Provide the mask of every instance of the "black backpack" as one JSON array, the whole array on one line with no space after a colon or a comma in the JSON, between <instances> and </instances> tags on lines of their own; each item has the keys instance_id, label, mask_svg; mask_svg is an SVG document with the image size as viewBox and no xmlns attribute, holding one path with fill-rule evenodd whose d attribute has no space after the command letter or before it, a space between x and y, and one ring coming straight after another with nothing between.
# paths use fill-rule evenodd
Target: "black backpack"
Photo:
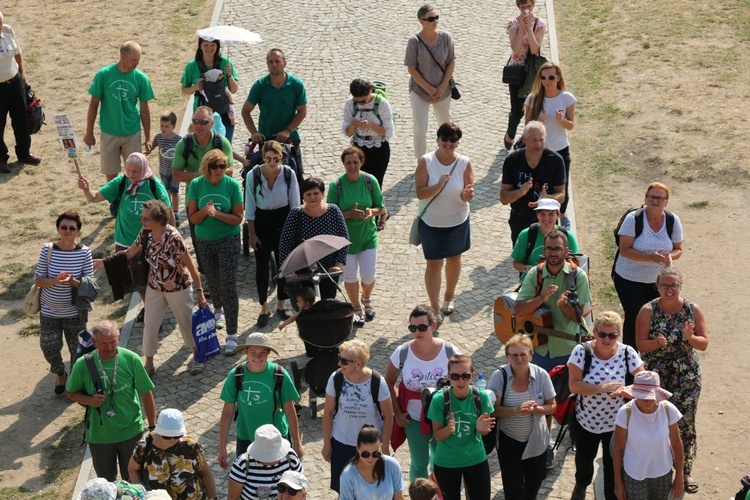
<instances>
[{"instance_id":1,"label":"black backpack","mask_svg":"<svg viewBox=\"0 0 750 500\"><path fill-rule=\"evenodd\" d=\"M645 216L645 207L641 206L640 208L629 208L620 218L614 232L615 243L617 248L613 262L611 273L611 276L614 281L616 263L620 254L619 247L619 232L626 216L630 213L635 211L635 238L639 237L643 232ZM666 228L668 236L671 240L675 221L675 218L673 213L665 209L664 211L666 216Z\"/></svg>"},{"instance_id":2,"label":"black backpack","mask_svg":"<svg viewBox=\"0 0 750 500\"><path fill-rule=\"evenodd\" d=\"M371 395L372 399L382 420L383 416L378 396L382 380L382 375L375 370L372 370L371 387ZM335 403L333 417L337 414L339 407L339 402L343 387L344 376L340 368L335 372L334 377Z\"/></svg>"},{"instance_id":3,"label":"black backpack","mask_svg":"<svg viewBox=\"0 0 750 500\"><path fill-rule=\"evenodd\" d=\"M529 227L527 235L527 244L526 248L524 261L528 261L533 251L535 242L539 231L540 224L538 222L532 224ZM556 224L555 229L565 234L566 238L569 238L568 230L567 230L561 226L557 225Z\"/></svg>"},{"instance_id":4,"label":"black backpack","mask_svg":"<svg viewBox=\"0 0 750 500\"><path fill-rule=\"evenodd\" d=\"M274 364L274 370L273 374L274 378L273 401L273 406L271 418L271 423L273 423L276 412L281 410L282 401L281 396L282 385L285 377L286 372L285 369L278 364ZM236 421L238 417L239 392L242 390L242 386L244 379L244 372L247 365L247 360L236 367L234 376L238 397L238 402L235 406L234 421Z\"/></svg>"},{"instance_id":5,"label":"black backpack","mask_svg":"<svg viewBox=\"0 0 750 500\"><path fill-rule=\"evenodd\" d=\"M118 186L118 190L119 194L118 198L111 203L110 211L114 217L117 215L122 197L125 191L125 186L127 177L123 175L120 182ZM158 199L156 192L156 182L154 176L148 178L148 185L154 199Z\"/></svg>"},{"instance_id":6,"label":"black backpack","mask_svg":"<svg viewBox=\"0 0 750 500\"><path fill-rule=\"evenodd\" d=\"M36 97L36 95L34 91L28 83L24 81L24 90L26 95L27 109L27 117L29 130L29 134L32 135L38 133L43 125L45 125L45 116L42 105L41 99Z\"/></svg>"},{"instance_id":7,"label":"black backpack","mask_svg":"<svg viewBox=\"0 0 750 500\"><path fill-rule=\"evenodd\" d=\"M257 165L251 170L252 178L252 191L258 196L262 197L261 188L262 183L261 179L262 171L261 173L262 165ZM291 186L291 177L293 173L292 168L287 165L282 165L282 169L284 174L284 178L288 191Z\"/></svg>"},{"instance_id":8,"label":"black backpack","mask_svg":"<svg viewBox=\"0 0 750 500\"><path fill-rule=\"evenodd\" d=\"M187 133L182 139L184 142L184 147L182 155L183 159L187 161L191 154L194 158L198 159L198 155L193 149L194 137L194 133ZM217 132L214 132L213 140L212 145L212 149L217 149L222 150L222 140L223 136Z\"/></svg>"},{"instance_id":9,"label":"black backpack","mask_svg":"<svg viewBox=\"0 0 750 500\"><path fill-rule=\"evenodd\" d=\"M224 81L222 69L222 78L215 82L204 80L204 87L202 92L199 91L195 93L196 98L202 103L211 108L212 110L220 115L226 114L229 110L230 105L229 100L226 94L226 87ZM200 72L202 78L208 70L202 60L197 60L198 65ZM221 59L214 62L212 69L217 69L221 70Z\"/></svg>"}]
</instances>

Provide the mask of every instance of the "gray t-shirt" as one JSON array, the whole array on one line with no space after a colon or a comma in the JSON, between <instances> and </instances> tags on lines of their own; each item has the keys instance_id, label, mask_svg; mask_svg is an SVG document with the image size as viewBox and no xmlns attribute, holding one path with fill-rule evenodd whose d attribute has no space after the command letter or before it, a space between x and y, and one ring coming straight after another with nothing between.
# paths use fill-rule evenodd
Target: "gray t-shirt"
<instances>
[{"instance_id":1,"label":"gray t-shirt","mask_svg":"<svg viewBox=\"0 0 750 500\"><path fill-rule=\"evenodd\" d=\"M438 40L434 46L430 47L429 51L416 35L411 36L408 41L404 62L405 66L417 69L425 80L437 88L443 80L444 70L455 58L454 46L451 35L441 29L438 33ZM424 100L430 102L438 102L450 97L451 91L450 86L447 86L443 94L438 99L434 99L410 77L409 90L417 94ZM430 50L434 57L443 69L441 69L430 54Z\"/></svg>"}]
</instances>

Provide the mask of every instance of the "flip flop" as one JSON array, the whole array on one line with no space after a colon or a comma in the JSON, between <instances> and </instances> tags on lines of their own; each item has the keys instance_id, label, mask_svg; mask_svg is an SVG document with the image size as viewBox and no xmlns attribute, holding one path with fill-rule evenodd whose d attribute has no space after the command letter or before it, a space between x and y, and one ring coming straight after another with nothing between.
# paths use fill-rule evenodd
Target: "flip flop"
<instances>
[{"instance_id":1,"label":"flip flop","mask_svg":"<svg viewBox=\"0 0 750 500\"><path fill-rule=\"evenodd\" d=\"M451 315L454 312L455 300L453 299L449 300L445 300L442 308L441 309L442 314L446 315L447 316Z\"/></svg>"},{"instance_id":2,"label":"flip flop","mask_svg":"<svg viewBox=\"0 0 750 500\"><path fill-rule=\"evenodd\" d=\"M684 484L685 493L692 494L698 493L699 485L695 480L691 479L690 480L686 480Z\"/></svg>"}]
</instances>

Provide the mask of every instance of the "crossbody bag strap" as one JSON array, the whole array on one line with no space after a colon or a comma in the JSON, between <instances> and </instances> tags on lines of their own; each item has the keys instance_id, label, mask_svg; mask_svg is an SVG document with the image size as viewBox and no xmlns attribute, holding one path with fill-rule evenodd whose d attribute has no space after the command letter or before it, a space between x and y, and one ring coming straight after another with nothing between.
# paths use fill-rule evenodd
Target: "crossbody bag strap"
<instances>
[{"instance_id":1,"label":"crossbody bag strap","mask_svg":"<svg viewBox=\"0 0 750 500\"><path fill-rule=\"evenodd\" d=\"M50 242L46 244L47 246L47 254L46 259L47 269L46 274L47 272L47 278L50 278L50 273L49 268L51 259L51 255L54 243Z\"/></svg>"},{"instance_id":2,"label":"crossbody bag strap","mask_svg":"<svg viewBox=\"0 0 750 500\"><path fill-rule=\"evenodd\" d=\"M445 75L446 70L437 60L434 55L431 51L429 47L427 45L418 34L416 36L422 44L428 51L429 55L430 54L434 61Z\"/></svg>"},{"instance_id":3,"label":"crossbody bag strap","mask_svg":"<svg viewBox=\"0 0 750 500\"><path fill-rule=\"evenodd\" d=\"M438 192L436 195L435 194L422 211L418 216L419 219L421 219L426 211L432 203L442 192L447 184L447 181ZM459 156L455 161L453 165L449 174L451 177L455 169L460 158L460 154Z\"/></svg>"}]
</instances>

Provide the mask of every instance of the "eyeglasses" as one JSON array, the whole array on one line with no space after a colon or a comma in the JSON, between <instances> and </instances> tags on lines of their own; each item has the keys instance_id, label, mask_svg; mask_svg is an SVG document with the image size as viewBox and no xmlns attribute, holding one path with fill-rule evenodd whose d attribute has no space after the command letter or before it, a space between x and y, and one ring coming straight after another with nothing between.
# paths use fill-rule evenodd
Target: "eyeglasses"
<instances>
[{"instance_id":1,"label":"eyeglasses","mask_svg":"<svg viewBox=\"0 0 750 500\"><path fill-rule=\"evenodd\" d=\"M440 136L440 140L444 142L448 142L455 143L459 141L459 137L455 136L448 137L444 136Z\"/></svg>"},{"instance_id":2,"label":"eyeglasses","mask_svg":"<svg viewBox=\"0 0 750 500\"><path fill-rule=\"evenodd\" d=\"M140 220L142 221L140 222L149 222L152 220L148 217L142 216Z\"/></svg>"},{"instance_id":3,"label":"eyeglasses","mask_svg":"<svg viewBox=\"0 0 750 500\"><path fill-rule=\"evenodd\" d=\"M367 451L364 451L360 453L360 457L366 459L371 457L377 459L381 457L383 452L379 451L375 451L371 453Z\"/></svg>"},{"instance_id":4,"label":"eyeglasses","mask_svg":"<svg viewBox=\"0 0 750 500\"><path fill-rule=\"evenodd\" d=\"M557 77L557 75L551 75L547 76L541 75L540 78L543 81L547 80L550 81L554 81Z\"/></svg>"},{"instance_id":5,"label":"eyeglasses","mask_svg":"<svg viewBox=\"0 0 750 500\"><path fill-rule=\"evenodd\" d=\"M681 283L665 284L667 283L658 283L658 288L663 291L670 290L679 290L681 287Z\"/></svg>"},{"instance_id":6,"label":"eyeglasses","mask_svg":"<svg viewBox=\"0 0 750 500\"><path fill-rule=\"evenodd\" d=\"M355 362L355 360L352 360L344 358L339 354L338 357L339 362L344 366L346 366L351 363Z\"/></svg>"},{"instance_id":7,"label":"eyeglasses","mask_svg":"<svg viewBox=\"0 0 750 500\"><path fill-rule=\"evenodd\" d=\"M562 253L565 249L562 247L557 247L545 246L544 249L545 251L553 253Z\"/></svg>"},{"instance_id":8,"label":"eyeglasses","mask_svg":"<svg viewBox=\"0 0 750 500\"><path fill-rule=\"evenodd\" d=\"M662 202L666 200L668 198L661 196L646 195L646 197L649 201Z\"/></svg>"},{"instance_id":9,"label":"eyeglasses","mask_svg":"<svg viewBox=\"0 0 750 500\"><path fill-rule=\"evenodd\" d=\"M529 354L527 353L515 353L511 354L508 354L507 357L515 359L525 359L529 357Z\"/></svg>"},{"instance_id":10,"label":"eyeglasses","mask_svg":"<svg viewBox=\"0 0 750 500\"><path fill-rule=\"evenodd\" d=\"M467 373L460 374L456 373L451 373L449 376L450 380L457 381L461 379L465 380L469 380L472 378L472 374L467 372Z\"/></svg>"},{"instance_id":11,"label":"eyeglasses","mask_svg":"<svg viewBox=\"0 0 750 500\"><path fill-rule=\"evenodd\" d=\"M616 340L619 336L619 333L611 333L603 332L596 330L595 331L596 335L601 339L608 338L612 340Z\"/></svg>"},{"instance_id":12,"label":"eyeglasses","mask_svg":"<svg viewBox=\"0 0 750 500\"><path fill-rule=\"evenodd\" d=\"M281 158L277 157L269 157L267 156L263 159L268 163L279 163L281 162Z\"/></svg>"},{"instance_id":13,"label":"eyeglasses","mask_svg":"<svg viewBox=\"0 0 750 500\"><path fill-rule=\"evenodd\" d=\"M212 170L221 169L223 170L227 168L227 164L225 163L220 163L209 165L209 169Z\"/></svg>"},{"instance_id":14,"label":"eyeglasses","mask_svg":"<svg viewBox=\"0 0 750 500\"><path fill-rule=\"evenodd\" d=\"M71 226L61 225L57 228L63 231L74 231L78 230L77 226Z\"/></svg>"},{"instance_id":15,"label":"eyeglasses","mask_svg":"<svg viewBox=\"0 0 750 500\"><path fill-rule=\"evenodd\" d=\"M421 324L417 325L410 325L412 324L408 325L408 328L410 332L414 333L418 330L421 332L426 332L430 325Z\"/></svg>"},{"instance_id":16,"label":"eyeglasses","mask_svg":"<svg viewBox=\"0 0 750 500\"><path fill-rule=\"evenodd\" d=\"M439 20L439 15L434 15L436 16L425 17L427 18L422 18L422 21L431 22L433 22Z\"/></svg>"},{"instance_id":17,"label":"eyeglasses","mask_svg":"<svg viewBox=\"0 0 750 500\"><path fill-rule=\"evenodd\" d=\"M193 124L198 125L206 125L212 122L211 121L210 119L196 119L194 118L191 120Z\"/></svg>"},{"instance_id":18,"label":"eyeglasses","mask_svg":"<svg viewBox=\"0 0 750 500\"><path fill-rule=\"evenodd\" d=\"M294 489L280 482L277 486L277 492L280 493L288 493L290 497L291 496L293 497L295 496L303 490L300 490Z\"/></svg>"}]
</instances>

